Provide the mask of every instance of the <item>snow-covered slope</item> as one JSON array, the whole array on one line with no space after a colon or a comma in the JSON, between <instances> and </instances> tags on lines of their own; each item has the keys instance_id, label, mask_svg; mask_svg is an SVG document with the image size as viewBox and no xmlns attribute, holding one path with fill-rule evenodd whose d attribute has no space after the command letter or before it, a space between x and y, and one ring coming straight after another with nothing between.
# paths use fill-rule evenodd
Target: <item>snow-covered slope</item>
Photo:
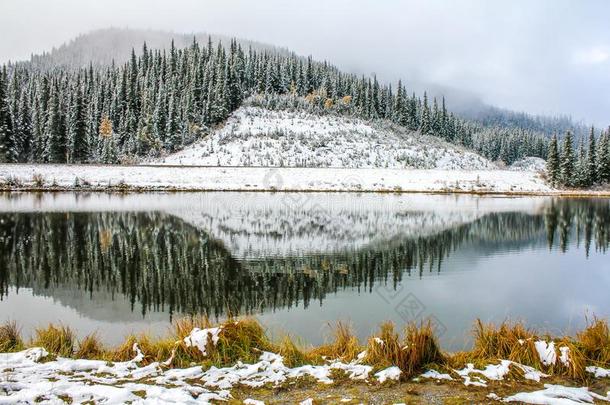
<instances>
[{"instance_id":1,"label":"snow-covered slope","mask_svg":"<svg viewBox=\"0 0 610 405\"><path fill-rule=\"evenodd\" d=\"M257 107L246 106L235 111L224 126L204 139L176 153L153 162L159 164L178 165L308 167L389 168L448 169L483 170L496 168L490 161L478 155L430 136L424 136L406 131L386 123L378 122L371 123L359 119L330 115L320 116L304 112L273 111Z\"/></svg>"},{"instance_id":2,"label":"snow-covered slope","mask_svg":"<svg viewBox=\"0 0 610 405\"><path fill-rule=\"evenodd\" d=\"M509 167L509 170L520 171L525 171L542 172L546 171L546 162L544 159L537 157L526 157L514 163Z\"/></svg>"}]
</instances>

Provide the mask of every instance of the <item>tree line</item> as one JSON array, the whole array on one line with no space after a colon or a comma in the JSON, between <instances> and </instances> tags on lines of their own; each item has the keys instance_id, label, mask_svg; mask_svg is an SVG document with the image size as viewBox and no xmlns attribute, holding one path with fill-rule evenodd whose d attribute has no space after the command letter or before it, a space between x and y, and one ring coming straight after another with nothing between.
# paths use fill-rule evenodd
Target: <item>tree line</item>
<instances>
[{"instance_id":1,"label":"tree line","mask_svg":"<svg viewBox=\"0 0 610 405\"><path fill-rule=\"evenodd\" d=\"M547 162L547 176L550 183L555 186L559 186L579 188L585 188L610 182L610 128L596 137L595 128L591 127L587 147L582 138L576 151L572 133L568 131L565 136L560 146L556 135L552 138L549 146Z\"/></svg>"},{"instance_id":2,"label":"tree line","mask_svg":"<svg viewBox=\"0 0 610 405\"><path fill-rule=\"evenodd\" d=\"M526 156L546 157L550 140L544 133L520 128L510 128L461 119L447 109L445 99L429 99L425 92L421 98L409 92L401 81L395 86L380 83L376 78L343 73L331 64L285 52L245 49L234 39L227 46L210 41L203 46L195 41L188 48L178 49L172 44L168 51L148 49L145 42L139 55L133 50L129 61L120 65L102 66L74 69L58 66L54 68L38 69L32 64L5 65L0 76L0 162L81 163L130 163L145 157L154 157L177 150L210 132L249 97L260 96L268 97L291 96L301 103L317 109L369 119L385 119L422 134L434 135L472 149L492 160L501 160L508 164Z\"/></svg>"}]
</instances>

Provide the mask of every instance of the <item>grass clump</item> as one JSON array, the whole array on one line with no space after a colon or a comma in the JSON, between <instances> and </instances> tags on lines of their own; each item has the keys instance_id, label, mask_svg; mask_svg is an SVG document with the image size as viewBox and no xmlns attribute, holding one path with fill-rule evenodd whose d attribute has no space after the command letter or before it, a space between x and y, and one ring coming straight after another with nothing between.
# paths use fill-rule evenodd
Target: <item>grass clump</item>
<instances>
[{"instance_id":1,"label":"grass clump","mask_svg":"<svg viewBox=\"0 0 610 405\"><path fill-rule=\"evenodd\" d=\"M20 331L15 321L8 321L0 326L0 352L12 352L22 350L24 345L22 340L20 336Z\"/></svg>"},{"instance_id":2,"label":"grass clump","mask_svg":"<svg viewBox=\"0 0 610 405\"><path fill-rule=\"evenodd\" d=\"M332 342L313 349L310 353L311 356L321 359L329 359L349 362L357 358L358 354L362 352L363 348L354 334L352 329L348 324L341 322L337 322L333 327L331 324L331 330Z\"/></svg>"},{"instance_id":3,"label":"grass clump","mask_svg":"<svg viewBox=\"0 0 610 405\"><path fill-rule=\"evenodd\" d=\"M262 351L274 351L275 348L268 338L264 329L258 321L254 319L247 318L236 321L228 321L221 326L221 330L217 344L215 346L208 338L208 349L205 363L224 366L233 365L238 361L247 362L254 362L258 361Z\"/></svg>"},{"instance_id":4,"label":"grass clump","mask_svg":"<svg viewBox=\"0 0 610 405\"><path fill-rule=\"evenodd\" d=\"M39 346L44 348L51 353L54 354L65 357L69 357L73 355L75 338L73 331L69 327L62 325L57 326L50 324L45 328L36 329L33 344L35 346Z\"/></svg>"},{"instance_id":5,"label":"grass clump","mask_svg":"<svg viewBox=\"0 0 610 405\"><path fill-rule=\"evenodd\" d=\"M394 324L388 322L381 325L379 334L369 339L365 362L377 368L384 368L392 366L398 366L403 371L403 378L408 378L432 364L442 364L446 362L445 355L441 352L430 321L419 324L411 323L405 326L403 338L395 330Z\"/></svg>"},{"instance_id":6,"label":"grass clump","mask_svg":"<svg viewBox=\"0 0 610 405\"><path fill-rule=\"evenodd\" d=\"M587 324L587 327L582 331L576 334L576 338L578 345L582 352L583 356L591 362L593 362L601 366L606 366L610 365L610 330L607 321L595 318Z\"/></svg>"},{"instance_id":7,"label":"grass clump","mask_svg":"<svg viewBox=\"0 0 610 405\"><path fill-rule=\"evenodd\" d=\"M284 336L284 337L277 346L276 353L280 355L284 358L284 364L289 367L296 367L309 364L313 364L317 362L316 356L310 354L304 351L288 336Z\"/></svg>"},{"instance_id":8,"label":"grass clump","mask_svg":"<svg viewBox=\"0 0 610 405\"><path fill-rule=\"evenodd\" d=\"M75 358L84 359L98 359L104 357L105 353L103 346L98 337L95 333L94 333L87 336L78 342L78 348L74 355Z\"/></svg>"}]
</instances>

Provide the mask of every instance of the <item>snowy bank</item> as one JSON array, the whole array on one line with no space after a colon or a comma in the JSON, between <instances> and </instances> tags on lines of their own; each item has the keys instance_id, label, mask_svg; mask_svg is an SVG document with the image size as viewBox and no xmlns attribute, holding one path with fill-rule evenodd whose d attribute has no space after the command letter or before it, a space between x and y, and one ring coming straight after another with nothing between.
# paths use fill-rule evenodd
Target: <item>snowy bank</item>
<instances>
[{"instance_id":1,"label":"snowy bank","mask_svg":"<svg viewBox=\"0 0 610 405\"><path fill-rule=\"evenodd\" d=\"M295 167L374 168L402 168L463 170L484 170L497 168L490 161L471 151L432 136L425 136L382 121L373 122L337 115L318 115L300 111L273 111L258 107L244 106L235 111L223 126L201 140L173 154L150 162L156 164L181 165Z\"/></svg>"},{"instance_id":2,"label":"snowy bank","mask_svg":"<svg viewBox=\"0 0 610 405\"><path fill-rule=\"evenodd\" d=\"M64 165L0 164L0 189L74 189L95 190L118 189L208 191L326 191L411 192L464 192L487 193L561 193L548 186L542 177L536 172L521 172L506 170L426 170L390 169L295 168L227 167L143 166Z\"/></svg>"}]
</instances>

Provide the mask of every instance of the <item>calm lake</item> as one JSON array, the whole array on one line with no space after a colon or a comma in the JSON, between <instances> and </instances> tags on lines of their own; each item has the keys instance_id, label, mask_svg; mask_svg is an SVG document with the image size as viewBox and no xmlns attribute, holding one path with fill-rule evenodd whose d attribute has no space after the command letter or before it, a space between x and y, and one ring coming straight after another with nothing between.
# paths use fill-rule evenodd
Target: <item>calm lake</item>
<instances>
[{"instance_id":1,"label":"calm lake","mask_svg":"<svg viewBox=\"0 0 610 405\"><path fill-rule=\"evenodd\" d=\"M118 343L129 333L149 332L164 336L173 318L195 313L221 320L229 314L257 316L276 337L285 332L313 344L322 343L328 334L328 323L349 321L362 339L370 335L384 319L399 323L431 319L445 349L466 348L474 319L486 321L521 320L533 327L554 333L570 333L584 325L586 316L610 317L610 199L568 199L549 197L501 197L457 195L317 193L170 193L164 194L0 193L0 318L17 321L26 337L37 327L58 321L75 329L82 336L95 331L108 343Z\"/></svg>"}]
</instances>

